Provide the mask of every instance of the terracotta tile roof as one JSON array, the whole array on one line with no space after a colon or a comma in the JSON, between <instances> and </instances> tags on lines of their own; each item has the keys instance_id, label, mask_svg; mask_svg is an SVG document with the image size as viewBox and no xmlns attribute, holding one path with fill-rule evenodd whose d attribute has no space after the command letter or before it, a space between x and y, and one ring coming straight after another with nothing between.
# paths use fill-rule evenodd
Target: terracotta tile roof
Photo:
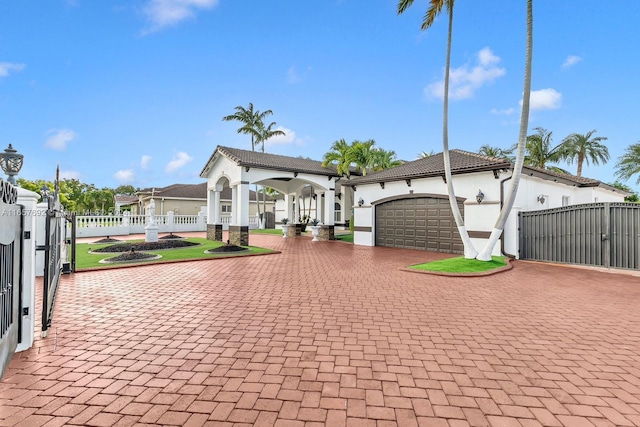
<instances>
[{"instance_id":1,"label":"terracotta tile roof","mask_svg":"<svg viewBox=\"0 0 640 427\"><path fill-rule=\"evenodd\" d=\"M322 162L305 158L284 156L269 153L265 153L222 146L218 146L202 171L200 176L203 178L214 157L218 153L225 156L240 166L286 171L317 174L322 175L339 177L334 167L322 167Z\"/></svg>"},{"instance_id":2,"label":"terracotta tile roof","mask_svg":"<svg viewBox=\"0 0 640 427\"><path fill-rule=\"evenodd\" d=\"M343 183L343 185L353 185L376 182L385 182L406 179L411 179L444 175L444 165L442 152L428 157L405 163L396 167L358 177L353 177L348 181ZM459 174L486 170L503 169L509 168L512 164L506 159L502 159L485 156L475 153L455 149L450 151L450 158L452 170L452 174Z\"/></svg>"},{"instance_id":3,"label":"terracotta tile roof","mask_svg":"<svg viewBox=\"0 0 640 427\"><path fill-rule=\"evenodd\" d=\"M428 157L405 163L402 165L375 173L370 173L365 176L352 178L348 181L344 182L343 185L353 185L393 181L405 179L413 179L437 176L444 176L443 153L439 153ZM514 164L507 159L490 157L462 150L452 149L450 155L452 175L490 170L505 169L513 170ZM579 187L602 187L621 192L609 185L597 180L529 166L523 166L523 174L524 174Z\"/></svg>"}]
</instances>

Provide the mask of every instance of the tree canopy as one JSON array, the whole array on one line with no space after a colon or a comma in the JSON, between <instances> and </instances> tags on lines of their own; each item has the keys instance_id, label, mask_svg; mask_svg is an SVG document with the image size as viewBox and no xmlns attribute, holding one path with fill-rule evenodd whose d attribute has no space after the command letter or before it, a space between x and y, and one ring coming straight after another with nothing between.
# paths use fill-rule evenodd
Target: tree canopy
<instances>
[{"instance_id":1,"label":"tree canopy","mask_svg":"<svg viewBox=\"0 0 640 427\"><path fill-rule=\"evenodd\" d=\"M100 189L93 184L84 183L77 179L63 179L59 181L59 191L60 201L66 210L81 213L85 212L100 213L105 214L111 212L115 206L114 195L134 195L139 190L130 185L122 185L114 189L104 187ZM24 178L18 178L17 183L20 187L41 194L44 187L52 194L54 191L54 182L45 180L28 180Z\"/></svg>"}]
</instances>

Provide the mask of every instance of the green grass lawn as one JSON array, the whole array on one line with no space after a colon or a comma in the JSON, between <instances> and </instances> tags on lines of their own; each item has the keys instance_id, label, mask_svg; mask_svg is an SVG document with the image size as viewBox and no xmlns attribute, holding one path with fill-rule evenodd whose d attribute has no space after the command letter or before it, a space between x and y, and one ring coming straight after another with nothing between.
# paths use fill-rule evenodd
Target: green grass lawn
<instances>
[{"instance_id":1,"label":"green grass lawn","mask_svg":"<svg viewBox=\"0 0 640 427\"><path fill-rule=\"evenodd\" d=\"M334 236L335 240L338 240L346 242L353 243L353 234L349 233L350 234L337 234Z\"/></svg>"},{"instance_id":2,"label":"green grass lawn","mask_svg":"<svg viewBox=\"0 0 640 427\"><path fill-rule=\"evenodd\" d=\"M283 233L282 229L252 229L254 230L250 230L250 234L267 234L282 235Z\"/></svg>"},{"instance_id":3,"label":"green grass lawn","mask_svg":"<svg viewBox=\"0 0 640 427\"><path fill-rule=\"evenodd\" d=\"M493 256L491 261L481 261L474 259L467 259L463 257L459 257L451 258L420 264L409 266L410 269L426 271L449 273L474 273L483 272L507 266L506 258L499 256Z\"/></svg>"},{"instance_id":4,"label":"green grass lawn","mask_svg":"<svg viewBox=\"0 0 640 427\"><path fill-rule=\"evenodd\" d=\"M275 253L272 250L258 247L249 246L250 252L232 253L206 254L204 251L222 246L224 242L213 241L202 238L189 238L188 241L198 243L202 245L185 248L149 251L149 253L162 255L161 259L149 261L145 261L138 263L124 263L104 264L98 263L102 259L117 256L117 253L111 253L92 254L88 251L108 246L109 244L78 243L76 246L76 270L99 268L111 268L134 264L139 265L143 265L160 262L184 260L209 259L227 257L240 256L250 254Z\"/></svg>"}]
</instances>

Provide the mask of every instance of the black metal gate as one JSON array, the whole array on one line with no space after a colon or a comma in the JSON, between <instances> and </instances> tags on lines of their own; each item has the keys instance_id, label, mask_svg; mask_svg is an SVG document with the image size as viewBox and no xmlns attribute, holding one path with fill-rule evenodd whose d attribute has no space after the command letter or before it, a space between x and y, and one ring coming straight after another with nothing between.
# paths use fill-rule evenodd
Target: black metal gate
<instances>
[{"instance_id":1,"label":"black metal gate","mask_svg":"<svg viewBox=\"0 0 640 427\"><path fill-rule=\"evenodd\" d=\"M640 270L640 205L629 203L591 203L544 210L519 213L519 236L520 258L524 259L628 269Z\"/></svg>"},{"instance_id":2,"label":"black metal gate","mask_svg":"<svg viewBox=\"0 0 640 427\"><path fill-rule=\"evenodd\" d=\"M18 344L21 340L21 319L20 314L22 310L22 255L23 233L23 206L17 204L17 189L9 183L0 179L0 376L1 378L14 353Z\"/></svg>"},{"instance_id":3,"label":"black metal gate","mask_svg":"<svg viewBox=\"0 0 640 427\"><path fill-rule=\"evenodd\" d=\"M42 196L48 205L45 222L45 245L37 248L44 251L43 305L42 310L42 337L46 337L52 321L55 299L61 274L75 272L75 213L65 213L61 205L59 197L58 181L56 179L54 194L50 195L46 193ZM67 226L68 221L71 225L70 232Z\"/></svg>"}]
</instances>

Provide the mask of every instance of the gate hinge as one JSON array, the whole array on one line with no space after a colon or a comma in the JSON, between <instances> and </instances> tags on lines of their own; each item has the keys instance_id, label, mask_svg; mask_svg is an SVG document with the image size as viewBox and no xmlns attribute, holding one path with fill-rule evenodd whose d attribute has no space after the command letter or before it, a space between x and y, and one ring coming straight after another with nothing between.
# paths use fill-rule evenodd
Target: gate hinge
<instances>
[{"instance_id":1,"label":"gate hinge","mask_svg":"<svg viewBox=\"0 0 640 427\"><path fill-rule=\"evenodd\" d=\"M22 315L24 316L28 316L29 314L29 307L23 307L22 310Z\"/></svg>"},{"instance_id":2,"label":"gate hinge","mask_svg":"<svg viewBox=\"0 0 640 427\"><path fill-rule=\"evenodd\" d=\"M23 234L23 239L25 240L29 240L30 238L30 231L24 231Z\"/></svg>"}]
</instances>

